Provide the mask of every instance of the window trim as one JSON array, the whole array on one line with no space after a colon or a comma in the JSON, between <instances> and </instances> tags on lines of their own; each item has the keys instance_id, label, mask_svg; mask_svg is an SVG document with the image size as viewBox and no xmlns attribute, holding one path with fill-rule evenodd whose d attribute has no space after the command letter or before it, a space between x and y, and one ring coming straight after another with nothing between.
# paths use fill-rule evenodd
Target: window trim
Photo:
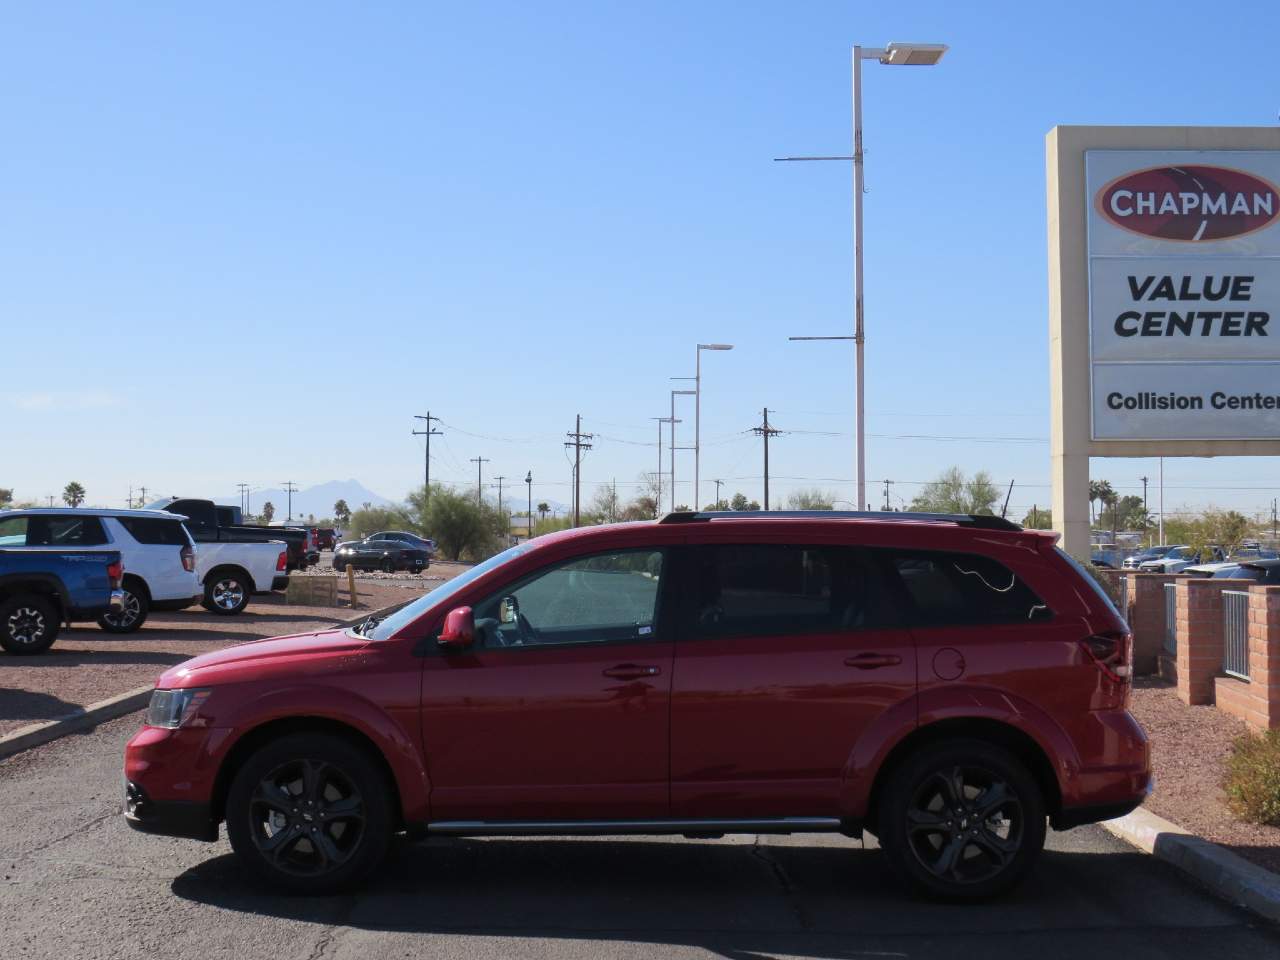
<instances>
[{"instance_id":1,"label":"window trim","mask_svg":"<svg viewBox=\"0 0 1280 960\"><path fill-rule=\"evenodd\" d=\"M676 551L671 544L606 549L562 557L502 585L469 603L457 605L470 605L473 610L494 597L513 591L559 567L596 557L635 553L662 553L662 573L659 579L653 621L653 631L649 636L610 640L589 640L543 643L504 647L486 647L477 635L471 646L459 651L445 650L438 643L445 617L427 633L427 655L452 657L496 653L522 653L555 650L605 648L643 644L671 643L674 636L674 625L670 620L675 605L670 598L672 578L668 572Z\"/></svg>"}]
</instances>

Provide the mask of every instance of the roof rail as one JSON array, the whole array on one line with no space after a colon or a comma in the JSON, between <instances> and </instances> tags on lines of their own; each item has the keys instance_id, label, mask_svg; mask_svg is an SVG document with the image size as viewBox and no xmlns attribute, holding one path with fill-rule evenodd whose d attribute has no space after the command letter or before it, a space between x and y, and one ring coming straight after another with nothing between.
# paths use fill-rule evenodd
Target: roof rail
<instances>
[{"instance_id":1,"label":"roof rail","mask_svg":"<svg viewBox=\"0 0 1280 960\"><path fill-rule=\"evenodd\" d=\"M755 520L794 519L854 519L888 521L920 521L949 523L981 529L1013 531L1023 530L1021 526L1007 519L998 516L913 512L848 511L817 510L789 510L785 511L685 511L668 513L658 522L665 524L701 522L719 519Z\"/></svg>"}]
</instances>

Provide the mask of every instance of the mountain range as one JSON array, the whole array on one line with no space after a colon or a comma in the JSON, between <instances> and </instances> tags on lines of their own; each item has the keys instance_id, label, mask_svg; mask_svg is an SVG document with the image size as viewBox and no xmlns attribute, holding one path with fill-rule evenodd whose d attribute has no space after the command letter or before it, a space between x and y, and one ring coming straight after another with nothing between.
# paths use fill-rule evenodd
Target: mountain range
<instances>
[{"instance_id":1,"label":"mountain range","mask_svg":"<svg viewBox=\"0 0 1280 960\"><path fill-rule=\"evenodd\" d=\"M292 494L292 518L297 519L313 515L317 518L331 518L334 504L340 499L344 500L353 512L367 502L379 506L391 504L391 500L371 491L354 479L343 481L334 480L303 489L295 489ZM249 500L250 512L257 515L265 502L271 502L275 510L274 515L276 519L288 519L290 496L284 489L264 489L251 491ZM216 503L233 506L242 504L238 494L213 498Z\"/></svg>"}]
</instances>

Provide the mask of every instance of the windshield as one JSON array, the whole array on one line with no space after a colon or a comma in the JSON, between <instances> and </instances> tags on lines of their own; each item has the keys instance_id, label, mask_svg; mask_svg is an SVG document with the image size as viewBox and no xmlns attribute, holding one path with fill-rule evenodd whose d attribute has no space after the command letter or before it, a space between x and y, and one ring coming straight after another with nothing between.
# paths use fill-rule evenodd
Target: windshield
<instances>
[{"instance_id":1,"label":"windshield","mask_svg":"<svg viewBox=\"0 0 1280 960\"><path fill-rule=\"evenodd\" d=\"M528 543L512 547L486 560L460 575L446 582L365 630L362 635L374 641L387 639L434 607L443 604L478 579L531 549Z\"/></svg>"},{"instance_id":2,"label":"windshield","mask_svg":"<svg viewBox=\"0 0 1280 960\"><path fill-rule=\"evenodd\" d=\"M1175 560L1189 559L1193 559L1195 555L1194 551L1189 547L1179 547L1167 553L1167 558Z\"/></svg>"}]
</instances>

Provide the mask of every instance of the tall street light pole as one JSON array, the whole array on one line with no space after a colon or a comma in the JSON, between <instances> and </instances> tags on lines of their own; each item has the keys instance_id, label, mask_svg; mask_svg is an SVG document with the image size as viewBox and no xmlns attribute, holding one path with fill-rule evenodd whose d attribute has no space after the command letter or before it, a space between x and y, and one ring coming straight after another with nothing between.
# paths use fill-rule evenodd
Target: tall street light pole
<instances>
[{"instance_id":1,"label":"tall street light pole","mask_svg":"<svg viewBox=\"0 0 1280 960\"><path fill-rule=\"evenodd\" d=\"M854 226L855 318L854 336L856 355L856 467L858 510L867 509L865 481L865 421L863 269L863 197L864 189L861 84L861 62L865 59L888 65L915 66L930 66L938 63L949 48L945 44L891 43L883 48L866 48L855 45L852 52L852 83L853 155L849 157L824 156L774 158L783 161L853 160ZM802 337L793 339L849 339L845 337Z\"/></svg>"},{"instance_id":2,"label":"tall street light pole","mask_svg":"<svg viewBox=\"0 0 1280 960\"><path fill-rule=\"evenodd\" d=\"M670 485L671 511L675 512L676 498L675 454L677 449L684 450L690 447L677 447L675 443L675 425L680 421L675 418L675 411L676 395L693 395L697 392L693 390L671 390L671 414L670 421L671 425L670 438ZM687 380L693 378L670 378Z\"/></svg>"},{"instance_id":3,"label":"tall street light pole","mask_svg":"<svg viewBox=\"0 0 1280 960\"><path fill-rule=\"evenodd\" d=\"M691 507L696 511L700 509L699 505L701 501L700 486L700 360L701 352L705 350L718 351L726 351L734 349L732 344L698 344L695 374L695 442L694 446L695 463L694 501Z\"/></svg>"}]
</instances>

